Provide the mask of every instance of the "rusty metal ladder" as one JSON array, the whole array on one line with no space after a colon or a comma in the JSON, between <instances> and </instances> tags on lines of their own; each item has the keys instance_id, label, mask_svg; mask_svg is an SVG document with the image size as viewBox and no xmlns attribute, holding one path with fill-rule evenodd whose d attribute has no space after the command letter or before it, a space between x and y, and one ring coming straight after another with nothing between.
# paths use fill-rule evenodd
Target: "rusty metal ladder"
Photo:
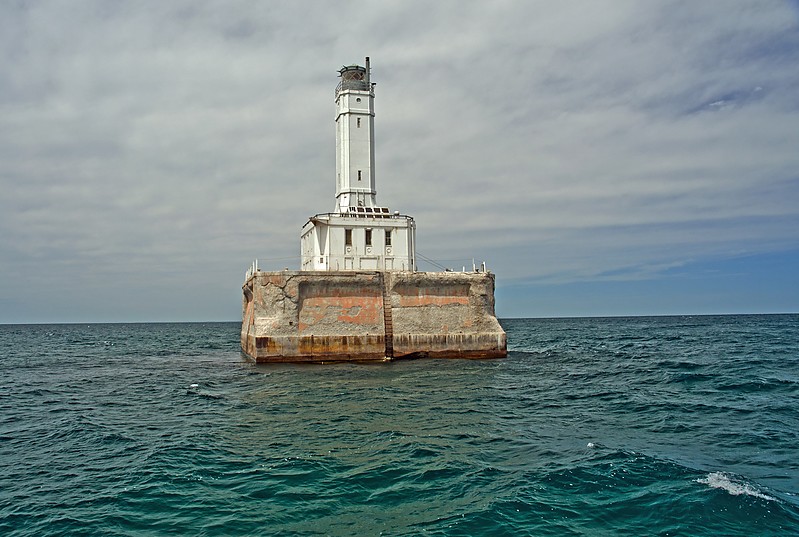
<instances>
[{"instance_id":1,"label":"rusty metal ladder","mask_svg":"<svg viewBox=\"0 0 799 537\"><path fill-rule=\"evenodd\" d=\"M387 359L393 359L394 355L393 342L393 323L391 299L389 289L389 283L384 272L383 272L382 283L384 320L385 336L385 354Z\"/></svg>"}]
</instances>

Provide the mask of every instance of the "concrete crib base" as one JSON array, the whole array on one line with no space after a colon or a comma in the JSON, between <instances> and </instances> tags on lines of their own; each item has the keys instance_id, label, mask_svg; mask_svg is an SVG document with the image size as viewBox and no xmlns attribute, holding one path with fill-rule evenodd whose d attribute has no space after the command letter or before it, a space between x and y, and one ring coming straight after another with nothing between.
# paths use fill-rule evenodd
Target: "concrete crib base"
<instances>
[{"instance_id":1,"label":"concrete crib base","mask_svg":"<svg viewBox=\"0 0 799 537\"><path fill-rule=\"evenodd\" d=\"M403 358L431 357L452 358L494 358L507 356L506 337L494 314L494 275L490 273L345 271L327 272L297 271L255 272L244 284L241 342L242 351L257 362L300 362L379 361Z\"/></svg>"}]
</instances>

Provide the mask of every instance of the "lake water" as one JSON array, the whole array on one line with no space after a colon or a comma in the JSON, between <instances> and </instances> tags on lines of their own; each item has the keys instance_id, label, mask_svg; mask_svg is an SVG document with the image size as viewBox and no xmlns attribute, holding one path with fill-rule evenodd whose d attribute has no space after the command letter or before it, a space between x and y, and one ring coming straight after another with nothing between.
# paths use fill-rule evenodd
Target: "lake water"
<instances>
[{"instance_id":1,"label":"lake water","mask_svg":"<svg viewBox=\"0 0 799 537\"><path fill-rule=\"evenodd\" d=\"M505 360L423 360L365 365L255 365L239 352L239 323L40 325L0 325L0 534L18 536L65 535L561 535L799 535L799 315L725 316L502 320L511 352Z\"/></svg>"}]
</instances>

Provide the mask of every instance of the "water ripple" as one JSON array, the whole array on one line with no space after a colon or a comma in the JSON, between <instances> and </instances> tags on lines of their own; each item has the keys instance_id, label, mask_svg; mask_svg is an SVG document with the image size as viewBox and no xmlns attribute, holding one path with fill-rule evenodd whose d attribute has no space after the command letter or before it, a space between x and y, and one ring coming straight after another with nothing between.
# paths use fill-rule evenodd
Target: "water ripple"
<instances>
[{"instance_id":1,"label":"water ripple","mask_svg":"<svg viewBox=\"0 0 799 537\"><path fill-rule=\"evenodd\" d=\"M0 397L0 534L19 536L78 534L297 535L787 535L799 528L799 394L799 316L517 320L503 321L512 353L505 361L424 360L377 365L253 365L240 357L237 323L107 325L1 326Z\"/></svg>"}]
</instances>

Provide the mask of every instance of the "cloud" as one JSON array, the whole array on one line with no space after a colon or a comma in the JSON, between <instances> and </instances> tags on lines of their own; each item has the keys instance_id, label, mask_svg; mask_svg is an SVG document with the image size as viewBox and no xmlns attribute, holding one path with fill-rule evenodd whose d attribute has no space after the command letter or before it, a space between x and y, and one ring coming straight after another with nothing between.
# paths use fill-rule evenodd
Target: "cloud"
<instances>
[{"instance_id":1,"label":"cloud","mask_svg":"<svg viewBox=\"0 0 799 537\"><path fill-rule=\"evenodd\" d=\"M54 301L74 305L75 316L102 317L98 293L157 317L192 293L222 289L235 296L241 275L254 256L270 268L298 265L298 232L308 215L333 209L333 91L338 67L371 56L377 95L377 185L380 202L417 217L420 252L456 267L484 257L503 283L650 278L691 262L797 248L799 241L799 101L797 97L799 44L796 9L783 2L740 2L725 8L688 2L462 2L168 2L85 2L4 3L0 8L0 210L0 304ZM216 293L187 314L221 319L236 316L237 295L228 306ZM136 296L155 288L163 290L144 303ZM1 319L16 318L8 305ZM86 288L67 296L64 287Z\"/></svg>"}]
</instances>

